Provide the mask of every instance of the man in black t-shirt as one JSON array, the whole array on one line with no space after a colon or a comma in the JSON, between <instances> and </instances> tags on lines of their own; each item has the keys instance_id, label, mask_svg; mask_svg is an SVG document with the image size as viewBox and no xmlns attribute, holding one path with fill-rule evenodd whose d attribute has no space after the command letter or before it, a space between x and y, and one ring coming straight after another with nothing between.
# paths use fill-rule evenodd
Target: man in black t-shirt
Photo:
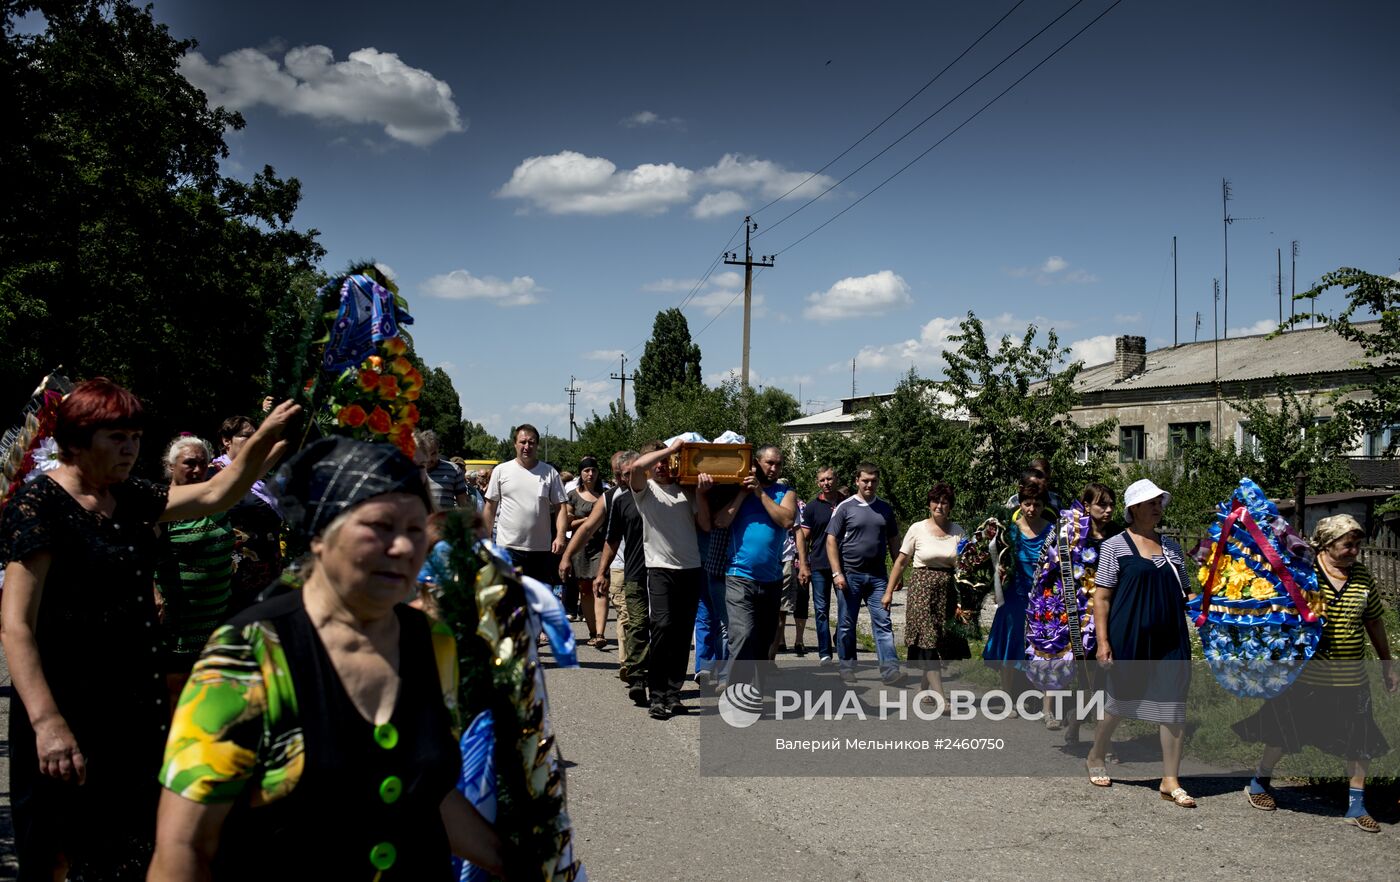
<instances>
[{"instance_id":1,"label":"man in black t-shirt","mask_svg":"<svg viewBox=\"0 0 1400 882\"><path fill-rule=\"evenodd\" d=\"M641 517L629 488L632 464L639 455L634 451L625 451L614 455L613 472L618 486L606 496L607 504L605 542L595 582L595 591L606 591L617 613L620 664L619 675L628 685L628 696L639 705L647 705L648 650L650 635L646 565L643 549L643 529ZM621 568L615 566L616 557L622 560Z\"/></svg>"},{"instance_id":2,"label":"man in black t-shirt","mask_svg":"<svg viewBox=\"0 0 1400 882\"><path fill-rule=\"evenodd\" d=\"M843 498L835 489L836 480L833 467L827 466L819 469L817 474L818 494L804 506L798 525L797 553L798 557L798 577L801 583L811 588L818 655L822 666L830 665L833 660L833 650L829 623L831 580L831 570L825 547L826 532L834 508Z\"/></svg>"}]
</instances>

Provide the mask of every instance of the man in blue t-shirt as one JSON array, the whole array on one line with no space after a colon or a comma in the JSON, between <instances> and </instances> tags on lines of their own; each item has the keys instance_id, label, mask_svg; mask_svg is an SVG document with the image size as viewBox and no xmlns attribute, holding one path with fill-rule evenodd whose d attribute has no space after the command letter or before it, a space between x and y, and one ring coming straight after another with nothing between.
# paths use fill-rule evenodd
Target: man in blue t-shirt
<instances>
[{"instance_id":1,"label":"man in blue t-shirt","mask_svg":"<svg viewBox=\"0 0 1400 882\"><path fill-rule=\"evenodd\" d=\"M837 642L842 679L853 682L856 657L856 627L861 603L869 609L882 678L887 683L898 681L900 674L889 613L880 602L887 584L886 549L891 558L898 556L901 539L891 505L876 496L879 477L878 466L863 461L857 468L857 493L836 506L827 529L827 554L838 599L838 619Z\"/></svg>"},{"instance_id":2,"label":"man in blue t-shirt","mask_svg":"<svg viewBox=\"0 0 1400 882\"><path fill-rule=\"evenodd\" d=\"M783 583L782 551L787 534L797 519L797 495L777 483L785 460L779 447L768 445L756 450L752 474L744 479L740 494L714 516L715 528L730 527L732 558L725 572L725 600L728 613L729 683L746 682L759 686L758 661L767 659L777 630Z\"/></svg>"}]
</instances>

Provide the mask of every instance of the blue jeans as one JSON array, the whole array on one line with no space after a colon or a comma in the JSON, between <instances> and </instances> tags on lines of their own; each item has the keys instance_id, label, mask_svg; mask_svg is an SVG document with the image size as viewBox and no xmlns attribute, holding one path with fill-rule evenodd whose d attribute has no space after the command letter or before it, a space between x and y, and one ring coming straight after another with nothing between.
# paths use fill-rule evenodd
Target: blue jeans
<instances>
[{"instance_id":1,"label":"blue jeans","mask_svg":"<svg viewBox=\"0 0 1400 882\"><path fill-rule=\"evenodd\" d=\"M837 634L841 670L854 670L856 659L856 626L862 603L869 609L873 633L876 644L881 676L887 678L898 675L899 667L889 612L883 608L881 601L887 585L886 576L848 571L845 575L847 590L837 589L839 624Z\"/></svg>"},{"instance_id":2,"label":"blue jeans","mask_svg":"<svg viewBox=\"0 0 1400 882\"><path fill-rule=\"evenodd\" d=\"M815 625L817 651L819 658L826 658L833 655L832 639L829 624L830 605L832 584L830 571L813 569L810 572L810 586Z\"/></svg>"},{"instance_id":3,"label":"blue jeans","mask_svg":"<svg viewBox=\"0 0 1400 882\"><path fill-rule=\"evenodd\" d=\"M698 610L695 627L695 669L697 674L704 669L714 674L720 673L724 667L721 663L729 659L728 644L728 619L725 595L726 588L724 577L715 577L706 573L705 585L700 594Z\"/></svg>"}]
</instances>

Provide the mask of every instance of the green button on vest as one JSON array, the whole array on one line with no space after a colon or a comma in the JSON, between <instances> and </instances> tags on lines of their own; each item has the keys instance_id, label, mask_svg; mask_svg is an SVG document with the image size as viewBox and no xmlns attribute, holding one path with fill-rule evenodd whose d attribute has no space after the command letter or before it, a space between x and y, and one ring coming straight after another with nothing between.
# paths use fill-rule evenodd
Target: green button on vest
<instances>
[{"instance_id":1,"label":"green button on vest","mask_svg":"<svg viewBox=\"0 0 1400 882\"><path fill-rule=\"evenodd\" d=\"M391 804L397 801L403 793L403 783L399 777L391 775L382 780L379 790L379 794L383 802L387 804Z\"/></svg>"},{"instance_id":2,"label":"green button on vest","mask_svg":"<svg viewBox=\"0 0 1400 882\"><path fill-rule=\"evenodd\" d=\"M385 723L375 727L373 735L375 740L383 749L391 750L398 744L398 733L396 727L391 723Z\"/></svg>"},{"instance_id":3,"label":"green button on vest","mask_svg":"<svg viewBox=\"0 0 1400 882\"><path fill-rule=\"evenodd\" d=\"M382 842L372 847L369 858L372 866L381 871L387 871L393 866L396 860L396 849L391 843Z\"/></svg>"}]
</instances>

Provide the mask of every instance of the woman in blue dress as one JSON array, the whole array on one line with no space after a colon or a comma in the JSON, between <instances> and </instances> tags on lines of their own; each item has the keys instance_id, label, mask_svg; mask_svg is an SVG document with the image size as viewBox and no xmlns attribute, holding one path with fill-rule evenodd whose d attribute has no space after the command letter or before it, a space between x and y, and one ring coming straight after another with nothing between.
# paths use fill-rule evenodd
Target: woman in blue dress
<instances>
[{"instance_id":1,"label":"woman in blue dress","mask_svg":"<svg viewBox=\"0 0 1400 882\"><path fill-rule=\"evenodd\" d=\"M1018 487L1019 506L1007 538L1014 560L1014 569L1009 573L1003 573L1004 601L997 609L983 652L983 660L1000 666L1001 689L1011 695L1019 664L1025 660L1025 628L1029 594L1046 539L1052 533L1053 523L1042 516L1045 506L1046 482L1038 471L1023 478Z\"/></svg>"},{"instance_id":2,"label":"woman in blue dress","mask_svg":"<svg viewBox=\"0 0 1400 882\"><path fill-rule=\"evenodd\" d=\"M1103 762L1114 730L1124 717L1160 724L1163 770L1159 791L1161 798L1184 808L1196 808L1196 802L1182 786L1178 776L1184 740L1185 703L1190 681L1190 645L1186 620L1187 580L1182 549L1176 541L1157 532L1169 495L1145 478L1129 485L1124 494L1128 529L1102 544L1096 576L1095 619L1098 663L1108 668L1106 713L1095 732L1095 741L1086 760L1090 782L1098 787L1112 784Z\"/></svg>"}]
</instances>

